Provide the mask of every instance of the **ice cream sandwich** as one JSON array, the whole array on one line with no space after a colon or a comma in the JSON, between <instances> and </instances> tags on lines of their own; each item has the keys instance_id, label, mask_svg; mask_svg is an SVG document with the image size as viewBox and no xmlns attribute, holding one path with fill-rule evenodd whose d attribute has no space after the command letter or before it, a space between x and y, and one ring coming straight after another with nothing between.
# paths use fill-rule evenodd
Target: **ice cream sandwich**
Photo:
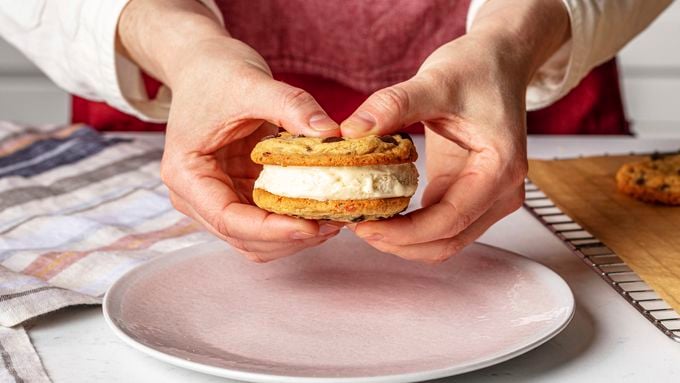
<instances>
[{"instance_id":1,"label":"ice cream sandwich","mask_svg":"<svg viewBox=\"0 0 680 383\"><path fill-rule=\"evenodd\" d=\"M401 134L355 138L329 137L325 138L298 136L284 132L264 138L252 150L251 159L264 167L254 185L253 198L256 205L266 211L309 219L355 222L388 218L405 210L417 188L418 172L413 162L417 159L417 153L411 138L406 134Z\"/></svg>"}]
</instances>

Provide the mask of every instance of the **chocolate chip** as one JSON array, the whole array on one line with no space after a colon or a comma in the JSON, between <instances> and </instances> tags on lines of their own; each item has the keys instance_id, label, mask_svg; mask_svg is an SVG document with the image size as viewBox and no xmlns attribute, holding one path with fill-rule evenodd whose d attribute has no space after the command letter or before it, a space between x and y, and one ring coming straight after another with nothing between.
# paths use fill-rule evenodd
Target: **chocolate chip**
<instances>
[{"instance_id":1,"label":"chocolate chip","mask_svg":"<svg viewBox=\"0 0 680 383\"><path fill-rule=\"evenodd\" d=\"M654 152L650 157L653 161L659 160L664 158L665 156L658 152Z\"/></svg>"},{"instance_id":2,"label":"chocolate chip","mask_svg":"<svg viewBox=\"0 0 680 383\"><path fill-rule=\"evenodd\" d=\"M395 133L403 139L410 140L408 141L413 141L412 137L407 133L403 132L397 132L399 133Z\"/></svg>"},{"instance_id":3,"label":"chocolate chip","mask_svg":"<svg viewBox=\"0 0 680 383\"><path fill-rule=\"evenodd\" d=\"M636 179L635 183L640 186L645 184L646 181L645 180L643 177L640 177Z\"/></svg>"},{"instance_id":4,"label":"chocolate chip","mask_svg":"<svg viewBox=\"0 0 680 383\"><path fill-rule=\"evenodd\" d=\"M665 183L663 184L659 187L660 192L661 191L668 191L666 190L670 189L670 185Z\"/></svg>"},{"instance_id":5,"label":"chocolate chip","mask_svg":"<svg viewBox=\"0 0 680 383\"><path fill-rule=\"evenodd\" d=\"M266 157L270 156L271 154L271 152L263 152L263 156Z\"/></svg>"},{"instance_id":6,"label":"chocolate chip","mask_svg":"<svg viewBox=\"0 0 680 383\"><path fill-rule=\"evenodd\" d=\"M332 136L334 137L326 137L323 139L322 139L321 143L329 143L345 141L343 137L338 137Z\"/></svg>"},{"instance_id":7,"label":"chocolate chip","mask_svg":"<svg viewBox=\"0 0 680 383\"><path fill-rule=\"evenodd\" d=\"M260 141L260 142L263 141L270 139L281 137L279 136L281 135L277 133L277 134L268 135L261 138Z\"/></svg>"},{"instance_id":8,"label":"chocolate chip","mask_svg":"<svg viewBox=\"0 0 680 383\"><path fill-rule=\"evenodd\" d=\"M312 150L313 149L309 146L305 145L305 149L307 152L311 152Z\"/></svg>"},{"instance_id":9,"label":"chocolate chip","mask_svg":"<svg viewBox=\"0 0 680 383\"><path fill-rule=\"evenodd\" d=\"M306 136L301 134L297 134L297 135L292 136L295 138L305 138Z\"/></svg>"},{"instance_id":10,"label":"chocolate chip","mask_svg":"<svg viewBox=\"0 0 680 383\"><path fill-rule=\"evenodd\" d=\"M399 144L398 143L394 137L387 135L383 136L380 136L379 139L383 142L395 145Z\"/></svg>"},{"instance_id":11,"label":"chocolate chip","mask_svg":"<svg viewBox=\"0 0 680 383\"><path fill-rule=\"evenodd\" d=\"M362 215L358 216L351 219L351 222L358 223L356 222L361 222L365 220L365 217Z\"/></svg>"}]
</instances>

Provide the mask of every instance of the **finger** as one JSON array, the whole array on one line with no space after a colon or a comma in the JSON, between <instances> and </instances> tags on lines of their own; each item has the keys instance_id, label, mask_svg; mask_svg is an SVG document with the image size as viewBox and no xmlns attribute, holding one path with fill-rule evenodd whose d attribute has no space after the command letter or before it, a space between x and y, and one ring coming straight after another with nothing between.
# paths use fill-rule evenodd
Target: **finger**
<instances>
[{"instance_id":1,"label":"finger","mask_svg":"<svg viewBox=\"0 0 680 383\"><path fill-rule=\"evenodd\" d=\"M327 221L318 222L319 228L317 236L307 239L294 239L282 241L267 241L249 240L247 241L256 245L252 248L242 248L242 250L253 251L264 251L263 244L272 244L273 248L277 246L283 247L292 245L290 243L307 244L305 243L314 244L320 238L328 239L338 234L344 225L344 223ZM246 242L246 240L228 237L218 231L199 214L185 201L178 195L170 190L170 199L174 207L183 214L194 219L219 238L225 241L235 240Z\"/></svg>"},{"instance_id":2,"label":"finger","mask_svg":"<svg viewBox=\"0 0 680 383\"><path fill-rule=\"evenodd\" d=\"M226 237L226 241L236 248L244 251L253 252L261 252L263 253L277 251L287 249L302 249L308 247L315 246L337 235L339 232L335 232L325 235L303 240L293 240L282 242L248 240L244 240Z\"/></svg>"},{"instance_id":3,"label":"finger","mask_svg":"<svg viewBox=\"0 0 680 383\"><path fill-rule=\"evenodd\" d=\"M340 227L334 226L333 230L322 233L317 236L312 238L304 239L281 241L242 240L242 239L230 237L226 237L226 241L241 250L251 252L269 252L292 248L298 248L302 249L308 247L317 245L322 242L339 234Z\"/></svg>"},{"instance_id":4,"label":"finger","mask_svg":"<svg viewBox=\"0 0 680 383\"><path fill-rule=\"evenodd\" d=\"M293 255L305 249L306 248L300 248L298 249L282 249L282 250L265 253L257 253L249 252L237 249L238 252L243 255L250 260L259 263L264 263L273 261L289 256Z\"/></svg>"},{"instance_id":5,"label":"finger","mask_svg":"<svg viewBox=\"0 0 680 383\"><path fill-rule=\"evenodd\" d=\"M376 221L357 224L356 233L363 238L384 238L387 242L404 245L428 242L439 239L452 237L458 234L484 214L499 198L499 191L504 188L491 169L482 169L472 166L468 166L444 194L440 201L429 206L406 215L383 221ZM433 184L433 187L441 187L441 184Z\"/></svg>"},{"instance_id":6,"label":"finger","mask_svg":"<svg viewBox=\"0 0 680 383\"><path fill-rule=\"evenodd\" d=\"M454 177L461 172L467 162L471 152L435 131L426 127L425 129L426 173L428 181L441 175L446 174Z\"/></svg>"},{"instance_id":7,"label":"finger","mask_svg":"<svg viewBox=\"0 0 680 383\"><path fill-rule=\"evenodd\" d=\"M470 152L444 137L428 128L425 131L426 154L425 158L426 164L426 172L428 183L421 200L422 207L428 207L436 203L441 200L451 184L453 183L467 163L469 158Z\"/></svg>"},{"instance_id":8,"label":"finger","mask_svg":"<svg viewBox=\"0 0 680 383\"><path fill-rule=\"evenodd\" d=\"M241 203L237 195L231 187L227 185L228 177L219 171L214 174L200 174L202 169L214 169L214 164L200 164L190 163L186 168L182 168L170 175L162 169L161 173L164 180L169 187L176 195L173 202L177 204L178 209L187 213L195 218L200 217L200 221L220 238L230 237L248 240L280 241L311 238L317 236L319 232L319 224L315 221L301 219L270 213L251 205ZM201 161L197 159L192 159L187 162Z\"/></svg>"},{"instance_id":9,"label":"finger","mask_svg":"<svg viewBox=\"0 0 680 383\"><path fill-rule=\"evenodd\" d=\"M184 214L196 220L215 235L229 244L252 261L259 262L265 262L298 252L307 248L319 245L329 239L338 234L342 226L335 223L322 223L319 232L319 236L307 239L280 242L249 240L244 240L227 237L217 231L198 214L193 209L191 206L184 201L175 192L170 192L170 198L175 208Z\"/></svg>"},{"instance_id":10,"label":"finger","mask_svg":"<svg viewBox=\"0 0 680 383\"><path fill-rule=\"evenodd\" d=\"M400 245L391 243L384 241L369 241L370 245L381 251L393 254L405 259L430 263L440 263L455 255L478 238L496 222L514 211L519 207L517 196L521 191L516 191L502 200L498 201L493 208L488 211L466 229L454 237L450 238L441 239L429 242L409 245ZM521 192L523 196L523 190Z\"/></svg>"},{"instance_id":11,"label":"finger","mask_svg":"<svg viewBox=\"0 0 680 383\"><path fill-rule=\"evenodd\" d=\"M384 242L378 243L369 243L381 251L393 254L401 258L413 261L417 261L434 264L443 262L458 253L482 234L500 217L491 217L488 219L485 216L457 236L453 238L442 239L434 241L410 245L396 245Z\"/></svg>"},{"instance_id":12,"label":"finger","mask_svg":"<svg viewBox=\"0 0 680 383\"><path fill-rule=\"evenodd\" d=\"M441 201L450 187L455 181L455 176L451 176L446 174L442 174L428 181L427 186L426 186L421 199L421 204L422 208L427 208Z\"/></svg>"},{"instance_id":13,"label":"finger","mask_svg":"<svg viewBox=\"0 0 680 383\"><path fill-rule=\"evenodd\" d=\"M371 134L388 134L398 131L407 126L427 118L434 109L435 101L433 97L434 92L429 91L423 80L416 78L380 90L371 95L350 117L341 123L342 136L359 137Z\"/></svg>"},{"instance_id":14,"label":"finger","mask_svg":"<svg viewBox=\"0 0 680 383\"><path fill-rule=\"evenodd\" d=\"M240 253L249 256L249 259L259 262L266 262L286 256L294 254L308 248L320 245L338 233L333 233L326 236L318 237L306 240L299 240L287 242L246 241L231 238L227 238L227 242Z\"/></svg>"},{"instance_id":15,"label":"finger","mask_svg":"<svg viewBox=\"0 0 680 383\"><path fill-rule=\"evenodd\" d=\"M174 208L183 214L197 222L203 226L207 230L212 234L223 241L227 241L227 237L218 231L208 222L199 214L183 199L177 194L171 191L170 190L169 196L172 204Z\"/></svg>"},{"instance_id":16,"label":"finger","mask_svg":"<svg viewBox=\"0 0 680 383\"><path fill-rule=\"evenodd\" d=\"M254 117L264 119L285 129L291 133L310 136L336 136L340 135L339 125L331 119L311 95L303 90L278 81L272 81L270 86L264 87L258 90L259 94L251 98L258 103L251 106L256 113Z\"/></svg>"}]
</instances>

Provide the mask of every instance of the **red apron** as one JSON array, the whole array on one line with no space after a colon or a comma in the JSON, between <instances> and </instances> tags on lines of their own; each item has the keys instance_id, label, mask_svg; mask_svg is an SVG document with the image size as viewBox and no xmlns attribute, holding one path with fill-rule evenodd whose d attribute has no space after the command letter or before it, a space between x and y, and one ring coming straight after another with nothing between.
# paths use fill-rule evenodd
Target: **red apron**
<instances>
[{"instance_id":1,"label":"red apron","mask_svg":"<svg viewBox=\"0 0 680 383\"><path fill-rule=\"evenodd\" d=\"M308 91L335 121L340 122L350 115L373 91L410 78L425 58L437 47L464 34L466 17L469 0L446 1L376 0L369 2L362 0L348 0L341 2L321 0L216 0L225 18L226 27L233 36L247 43L258 51L269 64L276 78ZM622 105L616 62L612 60L594 69L580 84L565 97L549 107L528 113L527 118L529 134L625 134L629 132ZM103 104L74 97L72 107L73 122L82 122L101 130L163 130L165 125L145 123ZM158 82L147 77L145 82L149 95L153 97L159 86Z\"/></svg>"}]
</instances>

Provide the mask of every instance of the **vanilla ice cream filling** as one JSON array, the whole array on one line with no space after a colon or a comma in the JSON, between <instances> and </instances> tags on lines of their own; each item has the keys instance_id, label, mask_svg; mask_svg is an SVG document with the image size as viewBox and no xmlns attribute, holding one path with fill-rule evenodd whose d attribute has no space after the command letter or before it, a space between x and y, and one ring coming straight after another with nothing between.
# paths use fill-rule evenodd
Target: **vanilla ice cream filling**
<instances>
[{"instance_id":1,"label":"vanilla ice cream filling","mask_svg":"<svg viewBox=\"0 0 680 383\"><path fill-rule=\"evenodd\" d=\"M277 195L292 198L302 198L318 200L341 200L374 199L401 197L410 197L415 193L418 181L418 173L416 167L411 163L404 164L344 167L286 166L264 165L259 177L255 183L255 187Z\"/></svg>"}]
</instances>

